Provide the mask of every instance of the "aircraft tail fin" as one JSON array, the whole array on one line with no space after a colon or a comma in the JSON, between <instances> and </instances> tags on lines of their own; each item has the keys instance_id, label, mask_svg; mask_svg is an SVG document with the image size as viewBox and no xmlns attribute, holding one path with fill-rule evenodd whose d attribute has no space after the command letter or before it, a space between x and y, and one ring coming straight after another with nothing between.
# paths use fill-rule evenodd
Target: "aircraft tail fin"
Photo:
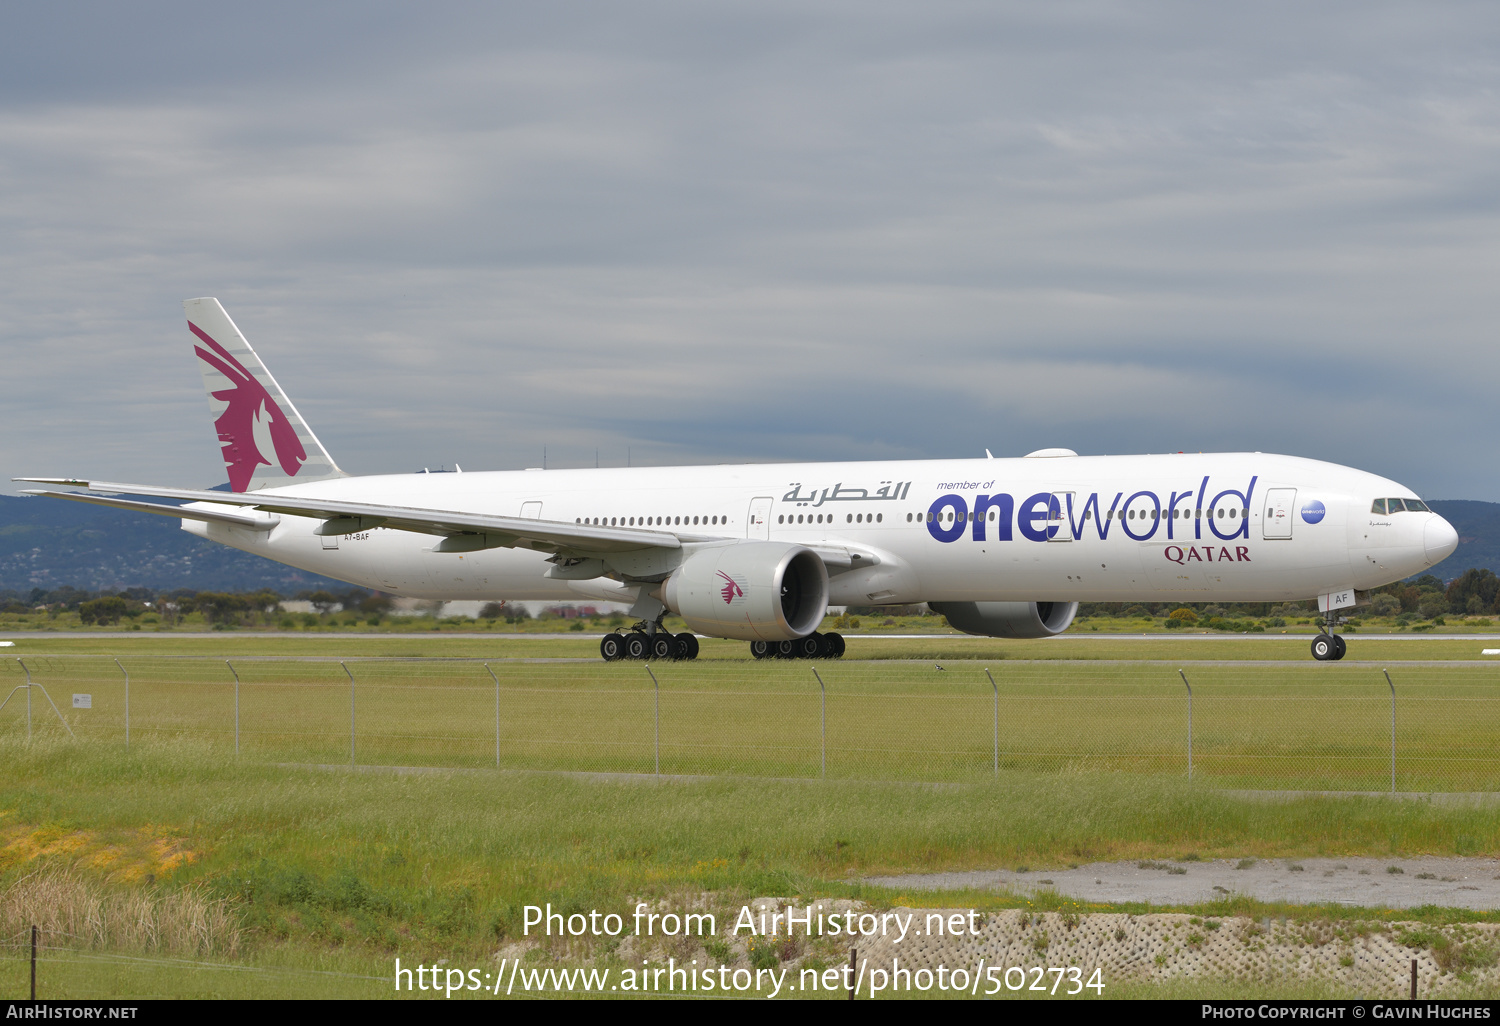
<instances>
[{"instance_id":1,"label":"aircraft tail fin","mask_svg":"<svg viewBox=\"0 0 1500 1026\"><path fill-rule=\"evenodd\" d=\"M335 463L215 297L185 300L184 305L231 487L236 492L348 476Z\"/></svg>"}]
</instances>

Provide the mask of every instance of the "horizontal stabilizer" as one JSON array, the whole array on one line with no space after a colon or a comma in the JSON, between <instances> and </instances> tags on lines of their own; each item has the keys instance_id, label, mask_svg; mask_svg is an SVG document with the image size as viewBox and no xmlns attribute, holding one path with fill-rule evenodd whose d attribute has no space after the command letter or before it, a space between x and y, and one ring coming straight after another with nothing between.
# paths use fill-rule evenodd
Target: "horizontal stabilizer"
<instances>
[{"instance_id":1,"label":"horizontal stabilizer","mask_svg":"<svg viewBox=\"0 0 1500 1026\"><path fill-rule=\"evenodd\" d=\"M211 523L216 523L259 530L270 530L281 520L278 516L259 516L227 510L210 510L198 508L173 506L109 497L43 490L23 490L23 494L64 499L83 503L162 515Z\"/></svg>"}]
</instances>

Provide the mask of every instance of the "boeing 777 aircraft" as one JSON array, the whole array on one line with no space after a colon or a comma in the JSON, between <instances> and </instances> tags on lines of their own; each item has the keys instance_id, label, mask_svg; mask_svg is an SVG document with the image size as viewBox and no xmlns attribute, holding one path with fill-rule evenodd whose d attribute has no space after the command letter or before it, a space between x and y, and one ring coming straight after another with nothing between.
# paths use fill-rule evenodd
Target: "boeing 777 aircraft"
<instances>
[{"instance_id":1,"label":"boeing 777 aircraft","mask_svg":"<svg viewBox=\"0 0 1500 1026\"><path fill-rule=\"evenodd\" d=\"M350 476L338 467L215 298L184 303L231 487L227 492L60 478L15 479L85 491L29 490L35 494L176 517L196 535L304 569L395 595L440 599L533 600L593 599L629 603L637 627L601 640L603 658L693 658L697 653L695 634L663 631L665 613L676 612L697 634L748 641L755 657L830 657L845 650L841 636L816 632L829 604L927 604L967 634L1036 639L1062 633L1072 621L1079 601L1285 601L1317 598L1325 627L1311 643L1315 659L1339 660L1346 644L1335 632L1340 610L1359 604L1366 590L1424 571L1456 550L1457 532L1407 488L1377 475L1310 459L1257 453L1086 456L1051 448L1020 458ZM143 501L126 495L182 501L185 506Z\"/></svg>"}]
</instances>

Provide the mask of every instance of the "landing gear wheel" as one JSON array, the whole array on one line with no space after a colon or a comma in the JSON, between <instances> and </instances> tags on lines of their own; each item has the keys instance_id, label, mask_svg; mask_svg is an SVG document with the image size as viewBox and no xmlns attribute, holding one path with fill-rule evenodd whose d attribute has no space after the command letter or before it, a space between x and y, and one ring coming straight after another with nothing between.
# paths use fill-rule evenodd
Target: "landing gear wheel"
<instances>
[{"instance_id":1,"label":"landing gear wheel","mask_svg":"<svg viewBox=\"0 0 1500 1026\"><path fill-rule=\"evenodd\" d=\"M677 651L677 659L690 660L696 659L699 653L699 641L692 632L684 632L675 636Z\"/></svg>"},{"instance_id":2,"label":"landing gear wheel","mask_svg":"<svg viewBox=\"0 0 1500 1026\"><path fill-rule=\"evenodd\" d=\"M1313 640L1311 646L1312 655L1316 660L1323 661L1334 660L1338 658L1337 654L1338 648L1334 636L1320 633Z\"/></svg>"},{"instance_id":3,"label":"landing gear wheel","mask_svg":"<svg viewBox=\"0 0 1500 1026\"><path fill-rule=\"evenodd\" d=\"M798 642L790 640L784 640L775 644L774 651L777 658L788 659L796 658L798 654L797 647Z\"/></svg>"},{"instance_id":4,"label":"landing gear wheel","mask_svg":"<svg viewBox=\"0 0 1500 1026\"><path fill-rule=\"evenodd\" d=\"M614 661L624 658L624 637L616 632L604 636L600 643L600 654L605 661Z\"/></svg>"},{"instance_id":5,"label":"landing gear wheel","mask_svg":"<svg viewBox=\"0 0 1500 1026\"><path fill-rule=\"evenodd\" d=\"M625 639L625 658L640 660L647 658L650 652L649 639L644 633L634 632Z\"/></svg>"},{"instance_id":6,"label":"landing gear wheel","mask_svg":"<svg viewBox=\"0 0 1500 1026\"><path fill-rule=\"evenodd\" d=\"M1336 647L1336 651L1332 658L1334 661L1340 660L1345 656L1347 648L1345 638L1341 635L1333 635Z\"/></svg>"},{"instance_id":7,"label":"landing gear wheel","mask_svg":"<svg viewBox=\"0 0 1500 1026\"><path fill-rule=\"evenodd\" d=\"M830 633L823 636L828 646L828 658L840 658L844 655L846 647L845 640L839 633Z\"/></svg>"},{"instance_id":8,"label":"landing gear wheel","mask_svg":"<svg viewBox=\"0 0 1500 1026\"><path fill-rule=\"evenodd\" d=\"M794 642L797 658L817 659L826 657L827 647L822 635L815 633Z\"/></svg>"},{"instance_id":9,"label":"landing gear wheel","mask_svg":"<svg viewBox=\"0 0 1500 1026\"><path fill-rule=\"evenodd\" d=\"M750 650L753 657L758 660L768 658L774 655L770 643L765 641L754 641L750 643Z\"/></svg>"},{"instance_id":10,"label":"landing gear wheel","mask_svg":"<svg viewBox=\"0 0 1500 1026\"><path fill-rule=\"evenodd\" d=\"M676 652L676 640L671 634L656 634L650 641L650 650L651 658L655 660L669 660L675 658Z\"/></svg>"}]
</instances>

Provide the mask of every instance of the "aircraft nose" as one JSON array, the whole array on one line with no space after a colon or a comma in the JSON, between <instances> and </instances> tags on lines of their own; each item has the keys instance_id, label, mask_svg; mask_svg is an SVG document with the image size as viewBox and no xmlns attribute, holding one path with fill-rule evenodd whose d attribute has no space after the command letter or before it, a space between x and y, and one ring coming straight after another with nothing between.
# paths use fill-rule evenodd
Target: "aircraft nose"
<instances>
[{"instance_id":1,"label":"aircraft nose","mask_svg":"<svg viewBox=\"0 0 1500 1026\"><path fill-rule=\"evenodd\" d=\"M1450 555L1457 549L1458 537L1456 530L1440 515L1432 515L1424 529L1424 549L1429 565L1436 564Z\"/></svg>"}]
</instances>

